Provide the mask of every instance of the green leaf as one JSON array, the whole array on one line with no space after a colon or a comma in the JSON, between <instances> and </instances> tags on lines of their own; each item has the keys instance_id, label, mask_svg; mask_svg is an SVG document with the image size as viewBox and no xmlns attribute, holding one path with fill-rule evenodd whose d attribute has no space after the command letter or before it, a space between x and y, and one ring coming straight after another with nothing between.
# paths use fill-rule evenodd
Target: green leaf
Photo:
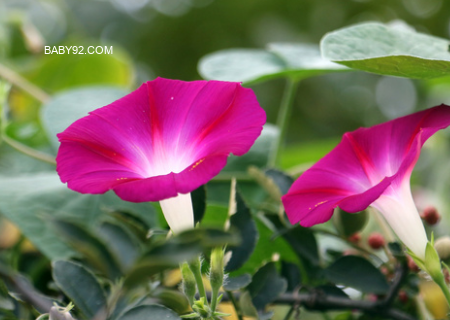
<instances>
[{"instance_id":1,"label":"green leaf","mask_svg":"<svg viewBox=\"0 0 450 320\"><path fill-rule=\"evenodd\" d=\"M150 249L136 264L127 275L125 281L125 287L131 287L142 284L144 279L148 278L164 270L178 267L180 263L191 260L195 257L197 257L205 250L228 244L234 245L238 244L240 240L238 235L227 232L221 230L196 228L188 230L168 239L162 243L156 243Z\"/></svg>"},{"instance_id":2,"label":"green leaf","mask_svg":"<svg viewBox=\"0 0 450 320\"><path fill-rule=\"evenodd\" d=\"M178 290L174 290L163 288L158 288L151 293L151 297L155 299L158 304L161 304L175 311L180 314L186 313L190 311L190 307L189 302L185 295Z\"/></svg>"},{"instance_id":3,"label":"green leaf","mask_svg":"<svg viewBox=\"0 0 450 320\"><path fill-rule=\"evenodd\" d=\"M238 231L242 239L240 246L229 246L229 251L231 251L231 257L224 269L228 272L239 269L248 260L254 249L258 240L258 234L256 226L249 209L238 192L236 194L236 213L230 217L230 226Z\"/></svg>"},{"instance_id":4,"label":"green leaf","mask_svg":"<svg viewBox=\"0 0 450 320\"><path fill-rule=\"evenodd\" d=\"M281 262L281 274L287 281L288 286L287 287L286 291L291 292L292 292L297 289L298 290L301 283L301 275L299 269L299 268L296 264L288 262L282 261Z\"/></svg>"},{"instance_id":5,"label":"green leaf","mask_svg":"<svg viewBox=\"0 0 450 320\"><path fill-rule=\"evenodd\" d=\"M263 310L265 306L277 298L281 294L285 292L287 288L287 281L279 276L274 262L270 262L258 270L254 275L250 284L247 288L251 295L253 304L257 310Z\"/></svg>"},{"instance_id":6,"label":"green leaf","mask_svg":"<svg viewBox=\"0 0 450 320\"><path fill-rule=\"evenodd\" d=\"M343 256L334 262L334 263L324 270L324 275L329 281L346 286L352 287L366 293L385 294L389 288L388 284L384 275L368 261L362 257L354 256Z\"/></svg>"},{"instance_id":7,"label":"green leaf","mask_svg":"<svg viewBox=\"0 0 450 320\"><path fill-rule=\"evenodd\" d=\"M205 214L206 210L206 189L205 185L203 185L191 192L191 196L194 215L194 225L195 225L202 220Z\"/></svg>"},{"instance_id":8,"label":"green leaf","mask_svg":"<svg viewBox=\"0 0 450 320\"><path fill-rule=\"evenodd\" d=\"M122 275L122 272L117 257L113 255L110 249L106 244L106 243L95 236L85 228L80 225L68 221L58 220L51 221L56 229L58 234L59 234L72 246L74 250L78 251L89 263L104 274L109 276L110 279L116 279Z\"/></svg>"},{"instance_id":9,"label":"green leaf","mask_svg":"<svg viewBox=\"0 0 450 320\"><path fill-rule=\"evenodd\" d=\"M318 249L317 241L312 229L303 227L298 225L283 233L283 237L290 244L292 248L300 258L308 260L311 264L315 266L319 266L320 260Z\"/></svg>"},{"instance_id":10,"label":"green leaf","mask_svg":"<svg viewBox=\"0 0 450 320\"><path fill-rule=\"evenodd\" d=\"M49 102L42 106L41 113L41 117L44 128L47 133L54 150L58 150L59 143L56 135L62 132L71 124L82 117L87 116L89 112L109 104L129 93L125 90L117 87L97 86L92 86L68 90L56 94Z\"/></svg>"},{"instance_id":11,"label":"green leaf","mask_svg":"<svg viewBox=\"0 0 450 320\"><path fill-rule=\"evenodd\" d=\"M54 54L40 55L38 63L38 68L34 69L28 76L29 80L49 92L54 92L71 87L96 84L113 85L127 87L132 84L134 71L131 58L125 50L121 49L118 45L114 45L113 54ZM101 44L77 40L73 41L69 40L67 45L69 46L76 42L78 46L84 46L84 52L86 53L89 46L96 46ZM94 70L96 72L88 72Z\"/></svg>"},{"instance_id":12,"label":"green leaf","mask_svg":"<svg viewBox=\"0 0 450 320\"><path fill-rule=\"evenodd\" d=\"M143 305L130 309L120 316L117 320L163 320L161 319L168 320L181 320L181 318L173 311L161 305Z\"/></svg>"},{"instance_id":13,"label":"green leaf","mask_svg":"<svg viewBox=\"0 0 450 320\"><path fill-rule=\"evenodd\" d=\"M349 237L355 233L360 231L364 228L368 221L368 215L367 211L363 211L356 213L348 213L340 209L335 211L332 220L332 222L339 234L345 237Z\"/></svg>"},{"instance_id":14,"label":"green leaf","mask_svg":"<svg viewBox=\"0 0 450 320\"><path fill-rule=\"evenodd\" d=\"M91 272L81 265L73 262L60 260L53 262L53 278L60 289L72 300L76 307L81 310L87 319L91 319L99 312L106 309L107 304L105 295L100 285L95 277Z\"/></svg>"},{"instance_id":15,"label":"green leaf","mask_svg":"<svg viewBox=\"0 0 450 320\"><path fill-rule=\"evenodd\" d=\"M153 221L153 225L157 225L153 207L148 203L133 203L123 201L111 192L101 195L83 195L70 190L61 182L57 174L53 172L30 174L12 177L2 176L0 180L0 212L17 226L30 241L43 253L52 260L61 259L66 259L74 255L74 251L62 241L49 222L53 218L68 218L87 228L95 224L102 215L116 211L132 212L146 221Z\"/></svg>"},{"instance_id":16,"label":"green leaf","mask_svg":"<svg viewBox=\"0 0 450 320\"><path fill-rule=\"evenodd\" d=\"M198 71L203 78L208 79L243 82L247 85L272 79L284 77L292 77L299 79L314 76L320 74L345 70L346 68L322 59L318 46L306 44L280 43L273 43L268 45L267 50L259 49L231 49L219 51L209 54L201 59L198 66Z\"/></svg>"},{"instance_id":17,"label":"green leaf","mask_svg":"<svg viewBox=\"0 0 450 320\"><path fill-rule=\"evenodd\" d=\"M108 247L120 263L125 270L130 268L134 263L140 254L141 247L139 243L134 236L122 226L118 224L107 222L101 224L98 230L100 238L102 238L104 242L108 244Z\"/></svg>"},{"instance_id":18,"label":"green leaf","mask_svg":"<svg viewBox=\"0 0 450 320\"><path fill-rule=\"evenodd\" d=\"M228 291L236 291L241 289L247 286L251 281L251 275L247 273L241 275L240 276L227 278L223 286L224 289Z\"/></svg>"},{"instance_id":19,"label":"green leaf","mask_svg":"<svg viewBox=\"0 0 450 320\"><path fill-rule=\"evenodd\" d=\"M321 42L321 50L325 58L347 66L351 68L379 74L419 79L428 79L450 75L450 54L448 50L450 41L448 40L416 32L410 28L386 25L378 23L366 23L341 29L325 35Z\"/></svg>"},{"instance_id":20,"label":"green leaf","mask_svg":"<svg viewBox=\"0 0 450 320\"><path fill-rule=\"evenodd\" d=\"M243 315L254 318L258 318L258 313L255 307L252 302L252 298L249 292L245 290L241 295L239 299L239 304Z\"/></svg>"}]
</instances>

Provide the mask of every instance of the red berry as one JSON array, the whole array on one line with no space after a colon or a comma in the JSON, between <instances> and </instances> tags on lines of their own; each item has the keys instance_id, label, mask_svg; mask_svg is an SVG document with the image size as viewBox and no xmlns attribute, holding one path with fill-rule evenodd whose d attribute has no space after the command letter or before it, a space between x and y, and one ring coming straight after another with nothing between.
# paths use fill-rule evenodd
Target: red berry
<instances>
[{"instance_id":1,"label":"red berry","mask_svg":"<svg viewBox=\"0 0 450 320\"><path fill-rule=\"evenodd\" d=\"M404 303L408 302L409 298L406 292L402 290L400 290L398 294L399 300L403 303Z\"/></svg>"},{"instance_id":2,"label":"red berry","mask_svg":"<svg viewBox=\"0 0 450 320\"><path fill-rule=\"evenodd\" d=\"M412 272L417 273L421 270L420 269L413 259L409 256L407 256L408 263L408 267Z\"/></svg>"},{"instance_id":3,"label":"red berry","mask_svg":"<svg viewBox=\"0 0 450 320\"><path fill-rule=\"evenodd\" d=\"M446 285L450 284L450 275L449 271L445 268L444 267L443 271L445 282L448 284Z\"/></svg>"},{"instance_id":4,"label":"red berry","mask_svg":"<svg viewBox=\"0 0 450 320\"><path fill-rule=\"evenodd\" d=\"M379 233L373 232L368 238L368 243L371 248L375 250L377 250L381 248L385 245L385 240L383 236Z\"/></svg>"},{"instance_id":5,"label":"red berry","mask_svg":"<svg viewBox=\"0 0 450 320\"><path fill-rule=\"evenodd\" d=\"M429 206L424 209L421 215L421 218L429 225L434 225L438 223L440 219L440 215L435 207L431 206Z\"/></svg>"},{"instance_id":6,"label":"red berry","mask_svg":"<svg viewBox=\"0 0 450 320\"><path fill-rule=\"evenodd\" d=\"M353 234L348 237L348 241L349 241L356 244L360 242L361 238L361 234L358 232L357 232Z\"/></svg>"}]
</instances>

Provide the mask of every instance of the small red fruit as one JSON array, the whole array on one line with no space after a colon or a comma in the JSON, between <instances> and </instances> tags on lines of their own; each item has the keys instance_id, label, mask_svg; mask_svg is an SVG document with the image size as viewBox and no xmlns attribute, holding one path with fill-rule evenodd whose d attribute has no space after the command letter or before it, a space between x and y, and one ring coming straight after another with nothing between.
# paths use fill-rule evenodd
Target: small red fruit
<instances>
[{"instance_id":1,"label":"small red fruit","mask_svg":"<svg viewBox=\"0 0 450 320\"><path fill-rule=\"evenodd\" d=\"M406 304L404 303L408 302L409 298L406 292L402 290L400 290L398 294L399 299L402 303Z\"/></svg>"},{"instance_id":2,"label":"small red fruit","mask_svg":"<svg viewBox=\"0 0 450 320\"><path fill-rule=\"evenodd\" d=\"M360 242L361 238L361 234L358 232L355 233L351 235L347 238L348 240L349 241L356 244Z\"/></svg>"},{"instance_id":3,"label":"small red fruit","mask_svg":"<svg viewBox=\"0 0 450 320\"><path fill-rule=\"evenodd\" d=\"M435 225L439 222L441 217L437 210L434 206L429 206L424 209L421 215L421 217L429 226Z\"/></svg>"},{"instance_id":4,"label":"small red fruit","mask_svg":"<svg viewBox=\"0 0 450 320\"><path fill-rule=\"evenodd\" d=\"M408 263L408 267L412 272L416 273L420 272L420 269L413 259L409 256L407 256Z\"/></svg>"},{"instance_id":5,"label":"small red fruit","mask_svg":"<svg viewBox=\"0 0 450 320\"><path fill-rule=\"evenodd\" d=\"M371 248L375 250L377 250L383 247L386 243L384 237L379 233L373 232L368 238L368 243Z\"/></svg>"}]
</instances>

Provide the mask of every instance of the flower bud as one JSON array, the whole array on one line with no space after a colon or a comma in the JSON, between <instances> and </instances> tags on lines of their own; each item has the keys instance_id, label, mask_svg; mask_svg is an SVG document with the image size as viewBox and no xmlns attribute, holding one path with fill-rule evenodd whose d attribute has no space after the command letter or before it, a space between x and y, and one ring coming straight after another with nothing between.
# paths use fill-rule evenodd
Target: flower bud
<instances>
[{"instance_id":1,"label":"flower bud","mask_svg":"<svg viewBox=\"0 0 450 320\"><path fill-rule=\"evenodd\" d=\"M64 308L57 306L52 306L49 312L49 320L76 320L71 316L70 311L72 309L73 305L69 304L70 305L66 308Z\"/></svg>"},{"instance_id":2,"label":"flower bud","mask_svg":"<svg viewBox=\"0 0 450 320\"><path fill-rule=\"evenodd\" d=\"M398 294L398 297L401 303L402 302L404 304L408 302L409 298L407 294L404 290L400 290Z\"/></svg>"},{"instance_id":3,"label":"flower bud","mask_svg":"<svg viewBox=\"0 0 450 320\"><path fill-rule=\"evenodd\" d=\"M196 282L195 277L188 265L187 263L183 263L181 266L181 271L183 282L183 290L191 306L193 305L196 291Z\"/></svg>"},{"instance_id":4,"label":"flower bud","mask_svg":"<svg viewBox=\"0 0 450 320\"><path fill-rule=\"evenodd\" d=\"M371 248L375 250L377 250L383 247L386 243L384 237L384 236L379 233L375 233L375 232L371 234L368 239L368 243Z\"/></svg>"},{"instance_id":5,"label":"flower bud","mask_svg":"<svg viewBox=\"0 0 450 320\"><path fill-rule=\"evenodd\" d=\"M221 247L217 247L212 250L211 255L211 265L209 278L212 289L212 291L218 293L223 283L224 273L224 255L223 250Z\"/></svg>"},{"instance_id":6,"label":"flower bud","mask_svg":"<svg viewBox=\"0 0 450 320\"><path fill-rule=\"evenodd\" d=\"M349 242L354 243L356 244L360 242L361 238L361 234L358 232L355 233L351 235L347 238Z\"/></svg>"},{"instance_id":7,"label":"flower bud","mask_svg":"<svg viewBox=\"0 0 450 320\"><path fill-rule=\"evenodd\" d=\"M409 268L411 272L417 273L420 272L420 268L419 267L415 262L410 256L407 256L407 260L408 268Z\"/></svg>"},{"instance_id":8,"label":"flower bud","mask_svg":"<svg viewBox=\"0 0 450 320\"><path fill-rule=\"evenodd\" d=\"M434 206L429 206L424 209L421 215L421 217L428 225L432 226L438 223L440 219L440 216L437 210Z\"/></svg>"},{"instance_id":9,"label":"flower bud","mask_svg":"<svg viewBox=\"0 0 450 320\"><path fill-rule=\"evenodd\" d=\"M434 246L439 256L442 260L446 260L450 258L450 237L446 236L440 238L435 241Z\"/></svg>"}]
</instances>

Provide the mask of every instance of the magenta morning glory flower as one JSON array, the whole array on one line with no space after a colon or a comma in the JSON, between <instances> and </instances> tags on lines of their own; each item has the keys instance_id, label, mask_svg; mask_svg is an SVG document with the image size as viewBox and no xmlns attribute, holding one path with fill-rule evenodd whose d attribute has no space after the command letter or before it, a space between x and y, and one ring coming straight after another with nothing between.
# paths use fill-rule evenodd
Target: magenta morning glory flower
<instances>
[{"instance_id":1,"label":"magenta morning glory flower","mask_svg":"<svg viewBox=\"0 0 450 320\"><path fill-rule=\"evenodd\" d=\"M112 190L123 200L134 202L159 201L167 221L172 230L176 232L193 227L193 216L190 192L209 181L213 177L225 166L230 153L239 156L247 152L260 134L266 118L264 110L260 107L252 90L242 87L239 83L215 81L199 81L187 82L159 78L145 83L135 91L108 105L93 111L87 116L76 121L57 137L61 143L56 160L58 173L62 181L67 183L69 188L81 193L100 194Z\"/></svg>"},{"instance_id":2,"label":"magenta morning glory flower","mask_svg":"<svg viewBox=\"0 0 450 320\"><path fill-rule=\"evenodd\" d=\"M352 213L364 210L370 205L380 211L397 235L417 257L424 259L427 239L422 222L413 201L410 189L410 176L425 141L437 131L450 126L450 107L444 104L368 128L363 128L344 134L342 141L327 155L299 177L282 200L287 214L291 223L299 223L307 227L328 221L337 207Z\"/></svg>"}]
</instances>

